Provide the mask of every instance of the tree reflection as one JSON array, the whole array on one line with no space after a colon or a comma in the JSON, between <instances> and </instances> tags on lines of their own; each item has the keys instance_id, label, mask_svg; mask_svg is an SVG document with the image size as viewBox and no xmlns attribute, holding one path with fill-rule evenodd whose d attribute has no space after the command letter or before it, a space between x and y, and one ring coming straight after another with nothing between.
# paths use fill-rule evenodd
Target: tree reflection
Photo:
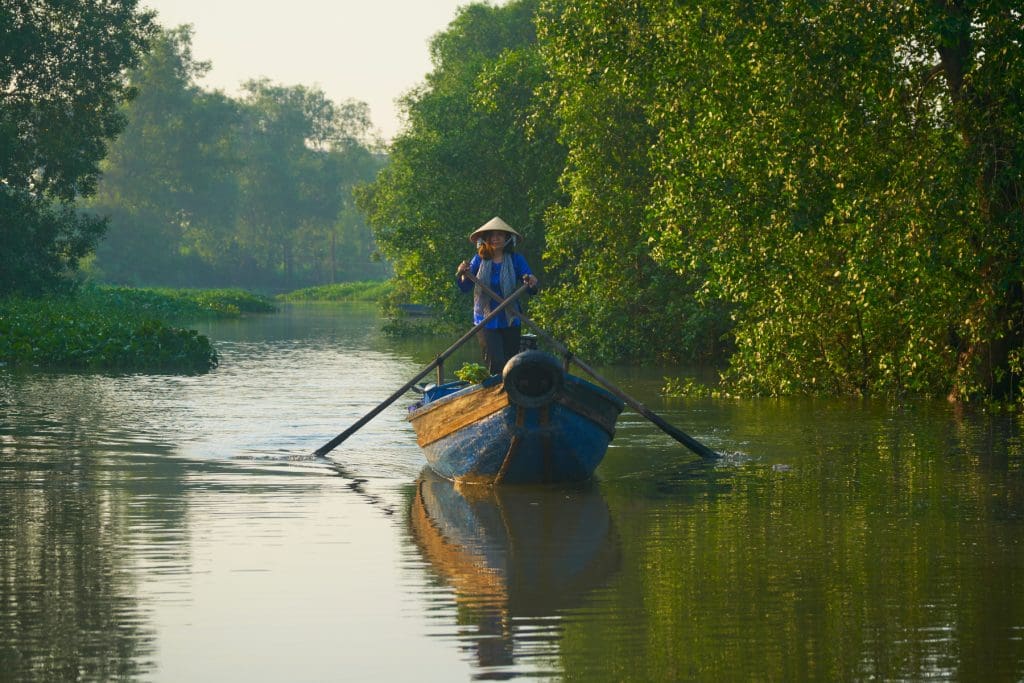
<instances>
[{"instance_id":1,"label":"tree reflection","mask_svg":"<svg viewBox=\"0 0 1024 683\"><path fill-rule=\"evenodd\" d=\"M746 403L733 407L760 448L783 443L778 452L696 469L683 465L604 484L604 491L618 521L626 562L608 597L609 607L566 629L561 645L563 672L637 680L952 680L1019 680L1024 672L1020 631L1024 622L1024 579L1019 570L1024 562L1024 480L1021 476L1019 438L1007 421L994 423L982 414L954 421L941 405L858 405L856 415L840 402L794 402ZM623 463L638 456L622 447L612 455Z\"/></svg>"},{"instance_id":2,"label":"tree reflection","mask_svg":"<svg viewBox=\"0 0 1024 683\"><path fill-rule=\"evenodd\" d=\"M168 449L152 443L130 447L131 455L116 436L102 430L104 412L112 409L100 391L62 392L59 402L52 400L56 388L40 377L30 385L0 386L0 398L6 405L0 436L0 678L15 680L108 680L136 678L151 668L155 636L137 597L137 573L130 547L149 542L155 547L170 534L180 536L185 526L181 506L159 504L161 493L170 487L180 488L182 466L166 456ZM103 383L94 378L82 382L94 390ZM150 452L150 456L138 456L139 449Z\"/></svg>"}]
</instances>

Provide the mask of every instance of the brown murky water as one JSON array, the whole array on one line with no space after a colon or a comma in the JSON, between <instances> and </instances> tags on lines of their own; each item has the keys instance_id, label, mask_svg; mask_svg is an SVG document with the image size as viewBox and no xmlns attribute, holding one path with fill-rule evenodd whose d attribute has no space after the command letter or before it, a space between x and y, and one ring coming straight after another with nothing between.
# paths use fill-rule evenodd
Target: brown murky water
<instances>
[{"instance_id":1,"label":"brown murky water","mask_svg":"<svg viewBox=\"0 0 1024 683\"><path fill-rule=\"evenodd\" d=\"M704 464L637 415L626 412L596 482L564 489L461 490L426 473L400 400L323 461L307 455L402 385L449 340L407 345L380 338L371 308L307 306L207 328L224 360L215 372L198 377L67 375L0 371L0 680L282 681L457 680L533 677L572 680L1024 680L1024 445L1015 419L955 412L942 403L789 400L664 402L656 393L666 369L605 369L622 386L684 430L727 455L720 463Z\"/></svg>"}]
</instances>

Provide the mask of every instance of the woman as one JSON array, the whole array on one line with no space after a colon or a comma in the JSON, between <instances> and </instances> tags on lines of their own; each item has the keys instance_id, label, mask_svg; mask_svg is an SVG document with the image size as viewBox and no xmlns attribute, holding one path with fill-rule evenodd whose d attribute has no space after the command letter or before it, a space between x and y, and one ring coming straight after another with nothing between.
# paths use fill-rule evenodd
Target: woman
<instances>
[{"instance_id":1,"label":"woman","mask_svg":"<svg viewBox=\"0 0 1024 683\"><path fill-rule=\"evenodd\" d=\"M470 261L460 263L456 273L458 286L464 292L474 291L474 324L480 323L499 302L484 294L481 287L467 277L466 273L471 272L495 293L507 298L517 289L520 280L532 289L536 288L538 280L532 273L524 257L515 252L516 245L523 240L522 236L499 218L495 217L469 235L469 241L477 246L478 254ZM491 374L501 373L507 361L519 351L521 325L518 313L521 309L518 300L489 322L477 335L481 345L485 364Z\"/></svg>"}]
</instances>

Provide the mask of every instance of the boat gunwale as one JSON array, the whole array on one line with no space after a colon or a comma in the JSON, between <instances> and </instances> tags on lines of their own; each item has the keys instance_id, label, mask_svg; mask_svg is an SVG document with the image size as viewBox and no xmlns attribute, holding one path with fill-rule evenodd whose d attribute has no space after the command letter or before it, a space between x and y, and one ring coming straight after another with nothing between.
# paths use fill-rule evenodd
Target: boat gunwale
<instances>
[{"instance_id":1,"label":"boat gunwale","mask_svg":"<svg viewBox=\"0 0 1024 683\"><path fill-rule=\"evenodd\" d=\"M473 393L487 389L493 389L504 390L503 384L499 381L490 383L486 380L478 384L473 384L463 388L418 407L411 409L406 417L406 421L412 421L430 413L433 410L448 404L454 400L468 396Z\"/></svg>"},{"instance_id":2,"label":"boat gunwale","mask_svg":"<svg viewBox=\"0 0 1024 683\"><path fill-rule=\"evenodd\" d=\"M493 375L478 384L474 384L432 401L427 404L411 409L405 419L410 422L430 413L432 409L445 405L450 402L468 396L472 393L486 389L497 389L503 391L504 387L499 375ZM607 400L614 405L621 411L625 408L625 403L615 395L603 388L583 378L565 372L566 381L574 383L592 391L599 396Z\"/></svg>"},{"instance_id":3,"label":"boat gunwale","mask_svg":"<svg viewBox=\"0 0 1024 683\"><path fill-rule=\"evenodd\" d=\"M609 439L614 438L617 419L623 408L622 404L609 394L600 390L590 383L574 377L574 381L568 382L545 407L531 408L518 405L511 401L502 384L478 385L458 390L410 413L406 419L413 425L416 432L418 445L423 448L441 439L456 433L476 422L506 411L513 410L515 415L521 415L522 411L547 410L554 406L558 406L606 433Z\"/></svg>"}]
</instances>

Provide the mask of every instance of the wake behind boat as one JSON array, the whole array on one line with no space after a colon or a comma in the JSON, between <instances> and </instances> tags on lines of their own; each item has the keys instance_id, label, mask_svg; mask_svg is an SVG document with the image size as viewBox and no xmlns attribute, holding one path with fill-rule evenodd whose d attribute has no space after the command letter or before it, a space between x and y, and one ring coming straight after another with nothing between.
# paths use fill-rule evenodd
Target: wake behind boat
<instances>
[{"instance_id":1,"label":"wake behind boat","mask_svg":"<svg viewBox=\"0 0 1024 683\"><path fill-rule=\"evenodd\" d=\"M507 363L502 374L492 376L480 384L467 386L466 382L452 382L426 389L422 399L410 408L408 419L415 429L419 443L431 468L445 478L464 483L549 483L581 481L590 477L603 458L615 431L615 421L625 405L616 396L593 384L566 372L555 356L539 350L527 350L516 355Z\"/></svg>"}]
</instances>

